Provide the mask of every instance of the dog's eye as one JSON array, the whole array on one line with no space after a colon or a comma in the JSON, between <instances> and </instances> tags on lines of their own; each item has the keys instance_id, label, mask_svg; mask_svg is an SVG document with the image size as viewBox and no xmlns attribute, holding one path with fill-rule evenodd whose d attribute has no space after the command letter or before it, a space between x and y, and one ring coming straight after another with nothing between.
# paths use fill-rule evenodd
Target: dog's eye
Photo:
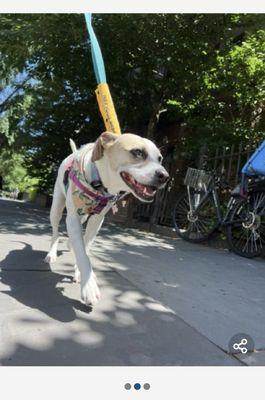
<instances>
[{"instance_id":1,"label":"dog's eye","mask_svg":"<svg viewBox=\"0 0 265 400\"><path fill-rule=\"evenodd\" d=\"M146 154L143 150L139 149L133 149L130 151L132 155L136 158L140 159L144 159L146 158Z\"/></svg>"},{"instance_id":2,"label":"dog's eye","mask_svg":"<svg viewBox=\"0 0 265 400\"><path fill-rule=\"evenodd\" d=\"M161 163L163 158L161 157L163 156L159 156L158 158L158 162Z\"/></svg>"}]
</instances>

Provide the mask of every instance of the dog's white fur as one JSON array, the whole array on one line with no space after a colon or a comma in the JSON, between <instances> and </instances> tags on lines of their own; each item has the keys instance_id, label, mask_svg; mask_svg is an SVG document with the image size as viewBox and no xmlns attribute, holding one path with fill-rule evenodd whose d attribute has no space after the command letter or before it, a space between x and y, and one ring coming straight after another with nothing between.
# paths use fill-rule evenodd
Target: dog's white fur
<instances>
[{"instance_id":1,"label":"dog's white fur","mask_svg":"<svg viewBox=\"0 0 265 400\"><path fill-rule=\"evenodd\" d=\"M132 188L127 185L121 175L122 171L128 173L139 182L145 185L152 185L158 188L163 187L168 177L167 173L161 165L162 158L158 149L151 141L133 134L125 134L118 136L111 133L104 132L97 141L98 142L87 145L88 152L85 158L85 165L88 166L92 159L95 162L103 184L110 194L115 195L122 191L128 192L132 193L141 200L143 200ZM111 207L110 203L104 208L100 214L93 215L89 217L85 231L84 238L82 232L82 221L76 211L73 200L71 190L69 190L65 193L64 181L65 168L69 161L69 156L60 165L54 189L53 201L50 213L50 217L53 234L50 249L46 257L46 262L53 263L56 261L59 236L58 230L63 211L66 206L67 210L66 224L70 242L70 246L73 250L76 258L75 273L75 280L81 283L81 300L86 304L96 304L100 298L100 294L95 275L92 268L88 253L90 247L103 222L104 217ZM139 157L132 154L132 149L142 149L146 157ZM164 181L157 182L157 170L164 175ZM79 151L72 140L70 144L73 152ZM89 167L86 170L86 179L91 183L91 178L89 175Z\"/></svg>"}]
</instances>

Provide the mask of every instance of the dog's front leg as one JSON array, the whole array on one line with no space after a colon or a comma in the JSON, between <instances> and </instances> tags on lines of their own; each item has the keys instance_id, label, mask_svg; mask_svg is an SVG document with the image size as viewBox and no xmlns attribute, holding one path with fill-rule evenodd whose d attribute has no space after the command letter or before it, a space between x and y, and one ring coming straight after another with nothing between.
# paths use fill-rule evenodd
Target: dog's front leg
<instances>
[{"instance_id":1,"label":"dog's front leg","mask_svg":"<svg viewBox=\"0 0 265 400\"><path fill-rule=\"evenodd\" d=\"M76 259L77 264L80 272L81 278L81 299L84 303L88 305L92 304L93 305L97 303L100 297L100 293L93 273L90 261L85 249L85 244L83 238L82 231L82 227L78 216L74 210L69 210L67 215L66 222L67 228L71 243Z\"/></svg>"},{"instance_id":2,"label":"dog's front leg","mask_svg":"<svg viewBox=\"0 0 265 400\"><path fill-rule=\"evenodd\" d=\"M102 214L96 214L91 216L88 221L86 227L84 238L86 249L86 251L88 251L92 245L95 238L98 232L101 227L104 220L105 214L101 213Z\"/></svg>"},{"instance_id":3,"label":"dog's front leg","mask_svg":"<svg viewBox=\"0 0 265 400\"><path fill-rule=\"evenodd\" d=\"M84 238L86 253L89 254L89 251L96 236L104 220L105 212L100 213L102 214L96 214L89 217L86 227ZM78 265L74 265L74 281L76 282L80 282L81 280L80 276L80 272L78 268ZM95 278L95 274L94 272L94 276Z\"/></svg>"}]
</instances>

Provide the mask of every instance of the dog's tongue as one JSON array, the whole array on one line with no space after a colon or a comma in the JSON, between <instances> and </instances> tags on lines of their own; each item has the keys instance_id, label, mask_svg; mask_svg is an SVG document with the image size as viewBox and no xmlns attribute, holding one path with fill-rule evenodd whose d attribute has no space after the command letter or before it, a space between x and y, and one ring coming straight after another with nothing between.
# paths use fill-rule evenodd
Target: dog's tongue
<instances>
[{"instance_id":1,"label":"dog's tongue","mask_svg":"<svg viewBox=\"0 0 265 400\"><path fill-rule=\"evenodd\" d=\"M145 185L144 185L140 183L135 180L134 179L134 184L137 189L141 190L143 193L148 194L152 194L154 193L154 189L152 187Z\"/></svg>"},{"instance_id":2,"label":"dog's tongue","mask_svg":"<svg viewBox=\"0 0 265 400\"><path fill-rule=\"evenodd\" d=\"M139 189L143 190L147 187L146 186L142 184L135 180L133 181L134 185L135 186Z\"/></svg>"}]
</instances>

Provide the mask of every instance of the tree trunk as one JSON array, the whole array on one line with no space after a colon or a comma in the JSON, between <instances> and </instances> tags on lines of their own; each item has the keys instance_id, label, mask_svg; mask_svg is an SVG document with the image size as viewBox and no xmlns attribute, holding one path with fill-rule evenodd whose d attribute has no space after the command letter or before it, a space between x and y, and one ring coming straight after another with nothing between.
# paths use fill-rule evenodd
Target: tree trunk
<instances>
[{"instance_id":1,"label":"tree trunk","mask_svg":"<svg viewBox=\"0 0 265 400\"><path fill-rule=\"evenodd\" d=\"M154 98L153 105L152 110L153 110L150 116L148 125L146 137L151 140L154 139L154 135L156 126L159 120L160 113L162 112L165 100L168 94L169 90L166 88L164 88L163 93L160 99L157 99L157 102Z\"/></svg>"},{"instance_id":2,"label":"tree trunk","mask_svg":"<svg viewBox=\"0 0 265 400\"><path fill-rule=\"evenodd\" d=\"M147 129L147 133L146 137L151 140L154 139L154 135L156 126L159 120L159 117L162 110L163 102L164 99L162 99L158 104L154 105L153 110L150 117Z\"/></svg>"}]
</instances>

